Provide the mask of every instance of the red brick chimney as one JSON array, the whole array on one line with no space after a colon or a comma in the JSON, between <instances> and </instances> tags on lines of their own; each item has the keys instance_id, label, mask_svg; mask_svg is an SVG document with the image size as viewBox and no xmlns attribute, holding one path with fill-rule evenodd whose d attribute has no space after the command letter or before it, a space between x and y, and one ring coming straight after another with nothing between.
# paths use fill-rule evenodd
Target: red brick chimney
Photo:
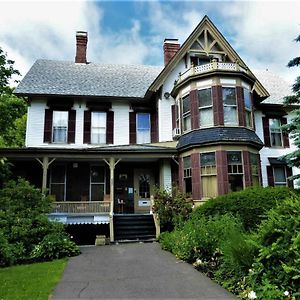
<instances>
[{"instance_id":1,"label":"red brick chimney","mask_svg":"<svg viewBox=\"0 0 300 300\"><path fill-rule=\"evenodd\" d=\"M164 65L167 65L169 61L170 61L180 48L180 43L179 45L178 39L167 39L167 37L164 41L164 47L163 45L164 53Z\"/></svg>"},{"instance_id":2,"label":"red brick chimney","mask_svg":"<svg viewBox=\"0 0 300 300\"><path fill-rule=\"evenodd\" d=\"M75 63L87 63L86 53L87 47L88 36L87 32L81 31L77 31L76 34L76 52Z\"/></svg>"}]
</instances>

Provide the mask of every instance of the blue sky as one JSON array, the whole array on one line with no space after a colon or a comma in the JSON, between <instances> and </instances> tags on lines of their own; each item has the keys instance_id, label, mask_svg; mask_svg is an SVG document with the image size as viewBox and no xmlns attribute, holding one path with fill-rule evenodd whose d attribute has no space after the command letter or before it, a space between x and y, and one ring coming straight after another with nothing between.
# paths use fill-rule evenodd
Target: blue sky
<instances>
[{"instance_id":1,"label":"blue sky","mask_svg":"<svg viewBox=\"0 0 300 300\"><path fill-rule=\"evenodd\" d=\"M299 55L299 46L293 40L300 32L300 1L294 1L119 1L0 1L0 45L16 63L16 67L21 71L22 75L26 73L35 60L40 58L73 61L75 54L75 30L87 30L89 35L88 48L88 61L100 63L133 64L142 64L163 65L162 47L164 38L178 38L182 44L201 20L204 15L208 15L221 32L252 70L261 69L268 69L278 74L290 82L299 74L299 70L286 68L287 62L292 58Z\"/></svg>"}]
</instances>

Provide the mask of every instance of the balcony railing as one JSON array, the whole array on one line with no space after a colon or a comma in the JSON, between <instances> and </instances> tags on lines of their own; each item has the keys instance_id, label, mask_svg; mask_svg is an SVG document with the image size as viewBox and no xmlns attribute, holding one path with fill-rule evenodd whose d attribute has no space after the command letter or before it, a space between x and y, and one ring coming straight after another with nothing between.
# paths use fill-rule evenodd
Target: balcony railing
<instances>
[{"instance_id":1,"label":"balcony railing","mask_svg":"<svg viewBox=\"0 0 300 300\"><path fill-rule=\"evenodd\" d=\"M175 84L177 84L183 81L188 77L204 73L210 72L215 70L232 71L237 71L241 72L248 73L248 70L240 66L239 64L235 63L212 62L212 63L197 66L193 66L183 73L179 73L179 77Z\"/></svg>"},{"instance_id":2,"label":"balcony railing","mask_svg":"<svg viewBox=\"0 0 300 300\"><path fill-rule=\"evenodd\" d=\"M62 202L53 202L52 205L52 209L51 213L57 213L76 214L81 214L106 213L110 213L111 206L111 202L109 201L64 201Z\"/></svg>"}]
</instances>

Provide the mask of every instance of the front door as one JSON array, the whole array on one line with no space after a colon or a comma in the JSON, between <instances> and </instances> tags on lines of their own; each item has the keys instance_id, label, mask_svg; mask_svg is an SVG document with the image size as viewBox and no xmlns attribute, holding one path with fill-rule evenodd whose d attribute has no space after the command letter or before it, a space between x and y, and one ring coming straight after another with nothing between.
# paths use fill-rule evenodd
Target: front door
<instances>
[{"instance_id":1,"label":"front door","mask_svg":"<svg viewBox=\"0 0 300 300\"><path fill-rule=\"evenodd\" d=\"M134 172L134 209L135 213L149 213L150 211L150 196L153 195L154 191L154 181L153 172L149 169L135 169Z\"/></svg>"}]
</instances>

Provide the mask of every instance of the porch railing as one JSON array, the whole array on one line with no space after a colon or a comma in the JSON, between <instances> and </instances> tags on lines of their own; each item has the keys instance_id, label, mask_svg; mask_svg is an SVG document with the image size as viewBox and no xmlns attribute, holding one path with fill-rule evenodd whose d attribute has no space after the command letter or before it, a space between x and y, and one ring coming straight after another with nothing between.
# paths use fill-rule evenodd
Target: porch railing
<instances>
[{"instance_id":1,"label":"porch railing","mask_svg":"<svg viewBox=\"0 0 300 300\"><path fill-rule=\"evenodd\" d=\"M181 82L187 78L191 76L216 70L237 71L248 73L248 70L244 68L237 63L227 63L217 62L213 62L203 65L197 66L193 66L191 67L183 73L179 73L179 78L177 79L175 84L177 84Z\"/></svg>"},{"instance_id":2,"label":"porch railing","mask_svg":"<svg viewBox=\"0 0 300 300\"><path fill-rule=\"evenodd\" d=\"M111 206L111 202L109 201L65 201L61 202L53 202L52 205L52 209L51 213L60 213L75 214L96 213L110 213Z\"/></svg>"}]
</instances>

